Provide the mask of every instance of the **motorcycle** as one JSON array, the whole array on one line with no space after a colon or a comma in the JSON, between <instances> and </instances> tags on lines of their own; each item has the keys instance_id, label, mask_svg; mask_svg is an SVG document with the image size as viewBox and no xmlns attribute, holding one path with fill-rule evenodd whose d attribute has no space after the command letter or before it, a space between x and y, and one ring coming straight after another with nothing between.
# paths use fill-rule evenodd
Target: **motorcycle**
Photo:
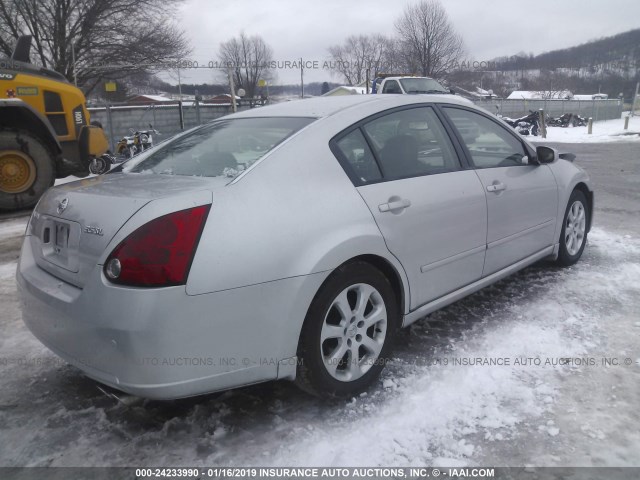
<instances>
[{"instance_id":1,"label":"motorcycle","mask_svg":"<svg viewBox=\"0 0 640 480\"><path fill-rule=\"evenodd\" d=\"M153 147L153 136L154 134L158 135L160 133L149 124L149 130L141 130L135 131L131 128L130 131L131 135L123 137L118 144L116 148L116 155L128 159Z\"/></svg>"},{"instance_id":2,"label":"motorcycle","mask_svg":"<svg viewBox=\"0 0 640 480\"><path fill-rule=\"evenodd\" d=\"M539 132L539 111L531 111L528 115L521 117L517 119L512 119L508 117L502 117L503 120L512 127L519 133L522 135L530 135L537 136Z\"/></svg>"},{"instance_id":3,"label":"motorcycle","mask_svg":"<svg viewBox=\"0 0 640 480\"><path fill-rule=\"evenodd\" d=\"M99 157L94 158L90 163L89 170L92 174L100 175L108 171L114 163L121 163L153 147L153 135L161 134L150 124L148 130L137 130L130 129L131 135L122 137L116 146L116 152L114 156L110 151Z\"/></svg>"},{"instance_id":4,"label":"motorcycle","mask_svg":"<svg viewBox=\"0 0 640 480\"><path fill-rule=\"evenodd\" d=\"M556 126L564 128L582 126L586 126L588 122L585 118L577 114L565 113L559 117L551 118L547 121L549 126Z\"/></svg>"}]
</instances>

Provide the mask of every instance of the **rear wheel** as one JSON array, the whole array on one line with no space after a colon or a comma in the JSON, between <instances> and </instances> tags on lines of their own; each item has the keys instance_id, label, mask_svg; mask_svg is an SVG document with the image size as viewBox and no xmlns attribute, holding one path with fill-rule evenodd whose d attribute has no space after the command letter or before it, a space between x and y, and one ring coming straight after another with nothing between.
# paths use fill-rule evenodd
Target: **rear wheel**
<instances>
[{"instance_id":1,"label":"rear wheel","mask_svg":"<svg viewBox=\"0 0 640 480\"><path fill-rule=\"evenodd\" d=\"M589 207L584 193L579 190L574 190L570 197L565 214L561 233L559 253L557 263L562 266L569 266L575 264L580 258L585 248L587 237L587 220L589 213Z\"/></svg>"},{"instance_id":2,"label":"rear wheel","mask_svg":"<svg viewBox=\"0 0 640 480\"><path fill-rule=\"evenodd\" d=\"M55 182L55 171L54 158L47 146L37 137L25 131L1 131L0 136L0 209L19 209L34 206L42 194Z\"/></svg>"},{"instance_id":3,"label":"rear wheel","mask_svg":"<svg viewBox=\"0 0 640 480\"><path fill-rule=\"evenodd\" d=\"M399 313L395 295L390 283L384 275L368 263L356 262L340 267L332 274L319 291L312 303L303 326L298 349L299 364L296 381L302 389L317 396L338 397L353 395L364 390L377 379L388 358L396 331L399 326Z\"/></svg>"}]
</instances>

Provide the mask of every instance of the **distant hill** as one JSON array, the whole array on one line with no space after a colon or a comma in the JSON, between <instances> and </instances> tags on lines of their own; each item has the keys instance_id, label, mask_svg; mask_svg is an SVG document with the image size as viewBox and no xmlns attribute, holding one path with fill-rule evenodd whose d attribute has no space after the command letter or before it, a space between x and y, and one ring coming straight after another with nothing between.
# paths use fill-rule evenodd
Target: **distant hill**
<instances>
[{"instance_id":1,"label":"distant hill","mask_svg":"<svg viewBox=\"0 0 640 480\"><path fill-rule=\"evenodd\" d=\"M605 71L625 75L635 76L640 70L640 29L635 29L627 32L595 40L573 47L551 51L534 56L518 55L494 59L498 70L528 70L533 69L556 70L560 69L577 70L586 75Z\"/></svg>"},{"instance_id":2,"label":"distant hill","mask_svg":"<svg viewBox=\"0 0 640 480\"><path fill-rule=\"evenodd\" d=\"M515 90L552 91L563 91L568 90L575 94L607 93L610 98L618 98L621 93L626 103L631 103L636 85L640 80L640 28L619 34L595 40L573 47L547 52L537 55L522 53L507 57L500 57L492 60L486 70L461 69L450 73L447 79L449 84L473 92L478 88L489 90L501 97L506 97Z\"/></svg>"}]
</instances>

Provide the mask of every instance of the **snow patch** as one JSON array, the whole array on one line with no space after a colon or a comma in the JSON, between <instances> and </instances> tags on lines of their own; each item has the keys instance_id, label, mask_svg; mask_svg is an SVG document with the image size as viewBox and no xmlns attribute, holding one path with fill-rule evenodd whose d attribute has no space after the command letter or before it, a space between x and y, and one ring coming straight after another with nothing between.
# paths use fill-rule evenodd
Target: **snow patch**
<instances>
[{"instance_id":1,"label":"snow patch","mask_svg":"<svg viewBox=\"0 0 640 480\"><path fill-rule=\"evenodd\" d=\"M547 126L547 135L545 140L540 136L527 136L528 141L539 143L552 142L575 143L590 143L640 141L640 117L630 117L629 127L624 131L624 119L617 119L593 122L592 135L588 134L588 126L562 128L560 127Z\"/></svg>"},{"instance_id":2,"label":"snow patch","mask_svg":"<svg viewBox=\"0 0 640 480\"><path fill-rule=\"evenodd\" d=\"M24 235L29 218L27 215L23 217L8 220L0 221L0 239L4 240L10 237L19 236Z\"/></svg>"},{"instance_id":3,"label":"snow patch","mask_svg":"<svg viewBox=\"0 0 640 480\"><path fill-rule=\"evenodd\" d=\"M0 280L4 280L12 278L15 276L17 267L17 262L11 262L9 263L0 265Z\"/></svg>"}]
</instances>

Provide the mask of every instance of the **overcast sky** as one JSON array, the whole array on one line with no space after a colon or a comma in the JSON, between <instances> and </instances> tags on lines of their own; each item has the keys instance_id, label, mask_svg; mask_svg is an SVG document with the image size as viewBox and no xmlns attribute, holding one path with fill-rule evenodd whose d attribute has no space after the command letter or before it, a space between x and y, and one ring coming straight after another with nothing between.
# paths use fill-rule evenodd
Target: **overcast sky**
<instances>
[{"instance_id":1,"label":"overcast sky","mask_svg":"<svg viewBox=\"0 0 640 480\"><path fill-rule=\"evenodd\" d=\"M302 58L322 62L327 61L327 47L341 43L348 35L376 33L394 35L394 23L406 4L415 3L410 0L322 0L318 1L298 0L187 0L179 12L180 23L187 33L193 47L192 59L204 66L210 60L217 60L218 45L243 31L249 35L261 35L274 51L274 60L283 61ZM454 28L463 36L469 57L478 61L524 52L538 53L571 46L640 27L640 2L636 0L494 0L490 2L474 0L442 0ZM213 72L203 69L182 71L182 82L187 83L213 82L220 79ZM341 80L320 68L305 72L305 82ZM299 83L300 71L278 70L277 83Z\"/></svg>"}]
</instances>

